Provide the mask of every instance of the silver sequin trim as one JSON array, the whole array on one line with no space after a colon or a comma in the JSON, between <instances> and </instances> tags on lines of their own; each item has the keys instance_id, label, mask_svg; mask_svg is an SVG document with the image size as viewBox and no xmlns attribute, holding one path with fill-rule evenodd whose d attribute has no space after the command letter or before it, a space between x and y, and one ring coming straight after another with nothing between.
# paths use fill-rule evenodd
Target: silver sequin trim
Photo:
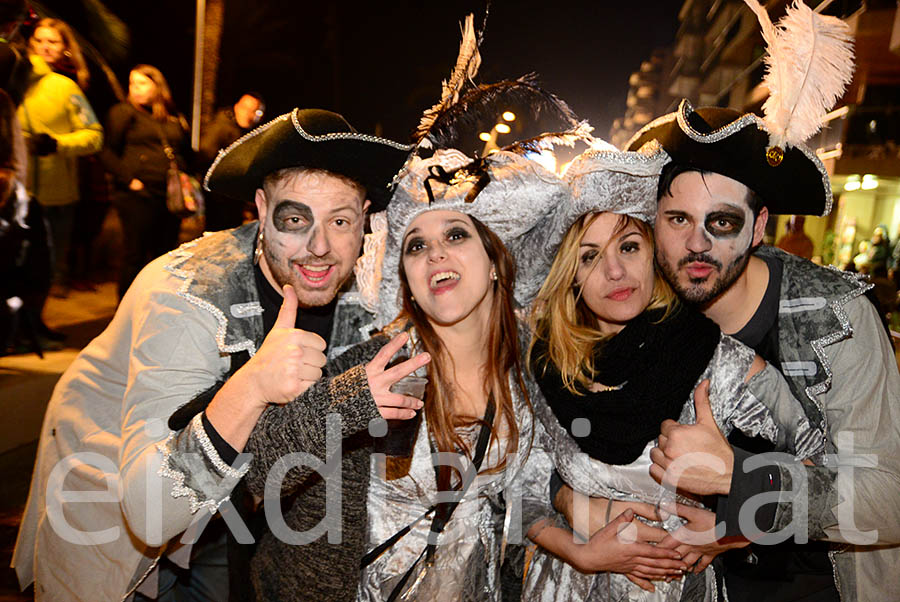
<instances>
[{"instance_id":1,"label":"silver sequin trim","mask_svg":"<svg viewBox=\"0 0 900 602\"><path fill-rule=\"evenodd\" d=\"M186 477L183 472L174 468L171 464L171 451L170 446L177 434L173 431L165 441L157 444L157 448L163 456L161 466L157 472L158 476L172 479L174 483L171 493L172 498L189 497L190 511L194 515L199 509L206 509L213 515L223 503L229 499L230 495L219 501L209 499L201 501L195 491L183 484Z\"/></svg>"},{"instance_id":2,"label":"silver sequin trim","mask_svg":"<svg viewBox=\"0 0 900 602\"><path fill-rule=\"evenodd\" d=\"M191 431L201 446L208 459L212 462L217 471L225 477L238 480L244 476L249 469L249 462L238 469L236 469L228 465L222 460L208 436L202 424L202 414L198 413L194 417L191 422Z\"/></svg>"},{"instance_id":3,"label":"silver sequin trim","mask_svg":"<svg viewBox=\"0 0 900 602\"><path fill-rule=\"evenodd\" d=\"M250 356L254 355L256 350L255 343L249 339L230 345L225 345L225 338L227 330L228 319L223 312L212 304L188 292L188 290L193 282L195 272L182 270L178 267L192 257L193 253L187 250L197 245L197 241L192 241L183 244L177 249L168 253L175 258L172 262L166 265L165 269L177 277L184 279L184 284L175 292L180 296L196 306L209 312L217 319L218 323L215 339L218 347L221 352L230 354L246 350Z\"/></svg>"},{"instance_id":4,"label":"silver sequin trim","mask_svg":"<svg viewBox=\"0 0 900 602\"><path fill-rule=\"evenodd\" d=\"M360 293L355 290L351 290L343 293L338 297L338 305L360 305Z\"/></svg>"},{"instance_id":5,"label":"silver sequin trim","mask_svg":"<svg viewBox=\"0 0 900 602\"><path fill-rule=\"evenodd\" d=\"M236 318L243 318L263 314L263 309L259 302L248 302L246 303L240 303L231 305L230 310L232 316Z\"/></svg>"},{"instance_id":6,"label":"silver sequin trim","mask_svg":"<svg viewBox=\"0 0 900 602\"><path fill-rule=\"evenodd\" d=\"M245 141L262 133L277 123L284 121L290 118L291 114L284 114L262 125L244 135L224 149L220 150L205 176L203 182L203 187L206 192L210 190L208 186L210 177L218 165L227 154Z\"/></svg>"},{"instance_id":7,"label":"silver sequin trim","mask_svg":"<svg viewBox=\"0 0 900 602\"><path fill-rule=\"evenodd\" d=\"M295 128L302 137L313 142L319 142L333 140L349 139L381 144L389 146L398 150L407 151L411 151L414 145L406 145L391 140L364 134L348 132L343 132L331 133L320 135L312 135L305 131L299 122L298 115L299 109L295 108L290 114L291 120Z\"/></svg>"},{"instance_id":8,"label":"silver sequin trim","mask_svg":"<svg viewBox=\"0 0 900 602\"><path fill-rule=\"evenodd\" d=\"M832 266L828 267L833 270L840 273L846 279L859 287L850 291L842 297L834 301L830 304L842 328L838 331L831 333L811 342L813 348L826 374L826 380L806 388L806 394L819 408L822 418L821 429L827 439L827 420L824 407L816 396L830 390L833 376L830 364L823 348L842 340L852 335L852 327L843 306L875 286L859 280L856 275L838 270Z\"/></svg>"}]
</instances>

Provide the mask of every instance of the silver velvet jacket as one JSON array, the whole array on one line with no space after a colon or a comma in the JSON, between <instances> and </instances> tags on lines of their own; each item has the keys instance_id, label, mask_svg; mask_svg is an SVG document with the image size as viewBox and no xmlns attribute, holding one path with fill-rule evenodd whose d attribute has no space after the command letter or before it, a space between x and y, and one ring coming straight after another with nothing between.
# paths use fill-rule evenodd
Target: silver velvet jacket
<instances>
[{"instance_id":1,"label":"silver velvet jacket","mask_svg":"<svg viewBox=\"0 0 900 602\"><path fill-rule=\"evenodd\" d=\"M166 422L175 410L220 382L230 367L232 354L245 350L252 355L263 341L262 312L253 274L252 253L258 225L254 222L233 230L215 233L186 244L146 265L124 297L110 325L80 353L58 382L45 414L29 496L12 560L22 587L34 581L37 600L129 600L137 589L154 597L156 590L155 566L163 553L185 566L191 546L180 544L181 534L204 513L216 513L247 470L247 463L226 466L214 449L198 417L181 431L171 432ZM336 348L362 338L354 325L360 320L350 297L339 302L331 342ZM317 396L308 390L297 402L308 410L304 418L316 424L324 407L333 407L336 401L320 388ZM64 490L69 497L91 491L88 501L62 501ZM365 400L355 399L355 403L365 408Z\"/></svg>"},{"instance_id":2,"label":"silver velvet jacket","mask_svg":"<svg viewBox=\"0 0 900 602\"><path fill-rule=\"evenodd\" d=\"M762 247L756 254L778 257L784 265L778 319L780 368L803 410L805 416L825 433L825 459L814 466L779 465L782 487L773 530L781 530L793 525L807 533L810 540L832 541L831 557L836 587L843 601L895 600L900 579L900 378L896 358L874 306L861 295L872 286L854 275L823 267L771 247ZM798 491L800 499L807 500L805 516L793 501Z\"/></svg>"}]
</instances>

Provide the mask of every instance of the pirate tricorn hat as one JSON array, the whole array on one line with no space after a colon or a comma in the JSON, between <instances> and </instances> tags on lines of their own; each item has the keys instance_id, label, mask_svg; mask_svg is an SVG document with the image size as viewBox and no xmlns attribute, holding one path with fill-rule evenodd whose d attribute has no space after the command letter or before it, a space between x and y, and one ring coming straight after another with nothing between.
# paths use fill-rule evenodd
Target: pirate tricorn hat
<instances>
[{"instance_id":1,"label":"pirate tricorn hat","mask_svg":"<svg viewBox=\"0 0 900 602\"><path fill-rule=\"evenodd\" d=\"M626 145L626 150L636 150L651 140L657 140L675 163L721 174L741 182L760 196L771 213L827 215L833 203L828 173L815 152L803 143L819 130L823 118L840 96L852 77L853 67L852 43L847 24L834 17L819 15L797 0L777 26L772 24L764 7L756 0L744 0L760 21L768 52L765 84L771 93L763 106L764 117L718 107L693 108L687 100L682 100L676 111L655 120L638 132Z\"/></svg>"},{"instance_id":2,"label":"pirate tricorn hat","mask_svg":"<svg viewBox=\"0 0 900 602\"><path fill-rule=\"evenodd\" d=\"M220 152L205 176L204 188L236 199L251 200L266 176L281 169L295 167L322 169L351 178L366 187L372 212L384 209L390 197L390 183L407 159L412 146L379 137L359 133L339 114L324 110L295 108L248 133Z\"/></svg>"}]
</instances>

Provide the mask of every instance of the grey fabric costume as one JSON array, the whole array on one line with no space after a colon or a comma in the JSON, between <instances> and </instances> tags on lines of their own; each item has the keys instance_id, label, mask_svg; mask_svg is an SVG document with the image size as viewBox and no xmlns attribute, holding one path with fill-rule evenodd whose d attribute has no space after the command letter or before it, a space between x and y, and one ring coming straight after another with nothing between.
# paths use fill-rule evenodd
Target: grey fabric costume
<instances>
[{"instance_id":1,"label":"grey fabric costume","mask_svg":"<svg viewBox=\"0 0 900 602\"><path fill-rule=\"evenodd\" d=\"M201 516L196 510L217 511L248 467L229 467L219 458L198 418L182 431L170 432L165 421L178 408L219 382L229 369L231 354L245 350L252 355L263 341L262 312L253 274L252 253L258 224L252 223L237 229L213 234L186 244L144 268L124 298L108 328L81 352L57 384L45 415L32 484L13 559L22 586L37 580L36 599L128 600L137 588L151 597L157 591L154 569L163 552L182 564L190 551L175 539ZM292 405L304 410L303 420L323 431L325 410L356 414L375 410L365 395L348 396L345 386L311 388ZM51 503L64 491L108 491L102 501L66 503L64 517L73 528L96 535L88 540L66 537L58 527L61 514ZM336 348L360 339L360 333L347 325L361 322L361 307L345 302L339 303L331 343ZM91 454L67 465L62 460L84 452ZM52 474L60 466L69 468L61 480ZM316 450L317 439L311 438L309 449ZM352 373L340 382L354 382Z\"/></svg>"},{"instance_id":2,"label":"grey fabric costume","mask_svg":"<svg viewBox=\"0 0 900 602\"><path fill-rule=\"evenodd\" d=\"M770 247L762 247L756 254L780 258L784 266L778 320L780 367L809 420L824 430L826 458L815 466L776 465L781 474L782 490L773 531L786 528L796 516L798 526L810 539L836 542L830 554L837 588L843 600L885 600L895 598L900 569L900 427L900 381L895 358L873 305L860 295L871 286L853 275L822 267ZM807 517L803 517L791 502L804 480L808 488Z\"/></svg>"},{"instance_id":3,"label":"grey fabric costume","mask_svg":"<svg viewBox=\"0 0 900 602\"><path fill-rule=\"evenodd\" d=\"M420 560L401 595L407 600L500 601L500 568L506 543L521 543L530 526L550 512L547 474L551 465L541 446L543 426L534 420L531 405L541 394L531 379L526 379L527 400L511 373L509 383L519 435L517 452L508 456L506 468L498 472L484 473L487 469L497 466L510 442L502 437L488 448L478 477L471 485L439 538L433 564ZM389 481L385 475L385 462L383 454L372 454L371 481L368 495L369 517L366 547L373 549L406 526L414 525L408 533L363 570L357 597L359 601L378 602L388 597L400 579L416 562L426 545L432 517L419 518L439 500L432 460L433 441L429 438L427 421L423 417L415 444L409 474ZM477 426L466 429L463 434L473 449L479 430ZM527 335L522 334L522 353L526 353ZM464 466L472 464L463 456L459 456Z\"/></svg>"},{"instance_id":4,"label":"grey fabric costume","mask_svg":"<svg viewBox=\"0 0 900 602\"><path fill-rule=\"evenodd\" d=\"M801 408L777 370L769 365L745 384L744 379L755 357L752 350L730 337L723 335L708 367L698 380L710 379L710 403L716 421L726 435L736 428L751 436L759 435L775 443L777 448L806 458L822 451L822 434L806 420L798 419ZM638 459L627 465L608 465L584 454L547 405L535 404L536 414L547 432L544 446L564 480L576 491L590 496L655 504L671 496L649 475L650 453L657 441L650 441ZM698 596L693 593L682 598L683 580L655 583L656 593L651 593L640 589L620 574L601 573L594 575L581 573L566 563L539 548L528 571L523 599L544 602L570 600L623 600L642 601L715 600L715 577L711 566L701 575L705 585ZM692 423L696 420L692 397L684 403L679 422ZM662 526L671 531L682 525L679 518L672 516Z\"/></svg>"}]
</instances>

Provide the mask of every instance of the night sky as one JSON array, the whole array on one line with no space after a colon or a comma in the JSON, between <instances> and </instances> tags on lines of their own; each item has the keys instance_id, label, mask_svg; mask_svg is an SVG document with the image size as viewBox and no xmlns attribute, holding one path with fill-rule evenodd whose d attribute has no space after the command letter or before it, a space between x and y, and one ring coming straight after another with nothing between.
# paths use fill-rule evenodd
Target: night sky
<instances>
[{"instance_id":1,"label":"night sky","mask_svg":"<svg viewBox=\"0 0 900 602\"><path fill-rule=\"evenodd\" d=\"M441 80L447 77L458 53L460 20L473 11L479 24L485 11L483 1L431 2L310 3L293 0L227 0L217 96L220 105L228 105L244 90L258 90L268 101L267 119L297 106L326 108L340 112L358 129L406 141L423 110L438 100ZM577 114L595 125L595 134L606 138L613 119L624 113L628 77L656 46L669 45L675 38L679 0L652 0L572 2L494 0L490 8L478 81L487 83L536 71L543 86L568 101ZM114 66L124 82L130 65L143 61L158 66L167 77L180 110L189 116L192 78L194 3L189 0L156 0L152 2L106 0L106 5L132 28L131 57ZM46 5L69 5L73 0L56 0Z\"/></svg>"}]
</instances>

